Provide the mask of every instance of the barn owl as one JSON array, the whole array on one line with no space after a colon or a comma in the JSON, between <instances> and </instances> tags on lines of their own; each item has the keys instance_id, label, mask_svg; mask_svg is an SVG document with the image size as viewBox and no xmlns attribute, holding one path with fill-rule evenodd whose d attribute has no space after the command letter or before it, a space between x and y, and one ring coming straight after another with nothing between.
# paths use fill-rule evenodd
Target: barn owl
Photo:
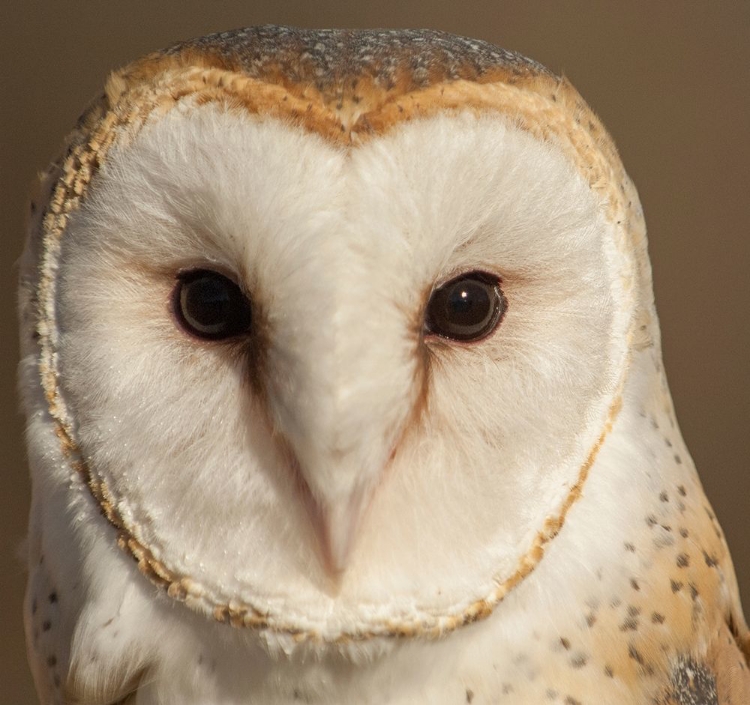
<instances>
[{"instance_id":1,"label":"barn owl","mask_svg":"<svg viewBox=\"0 0 750 705\"><path fill-rule=\"evenodd\" d=\"M663 370L642 210L609 136L569 82L529 59L479 41L431 31L319 31L262 26L208 36L148 56L112 74L71 134L62 155L43 178L21 267L22 388L33 489L25 618L29 659L42 703L161 705L499 703L715 705L750 701L749 640L729 552L677 427Z\"/></svg>"}]
</instances>

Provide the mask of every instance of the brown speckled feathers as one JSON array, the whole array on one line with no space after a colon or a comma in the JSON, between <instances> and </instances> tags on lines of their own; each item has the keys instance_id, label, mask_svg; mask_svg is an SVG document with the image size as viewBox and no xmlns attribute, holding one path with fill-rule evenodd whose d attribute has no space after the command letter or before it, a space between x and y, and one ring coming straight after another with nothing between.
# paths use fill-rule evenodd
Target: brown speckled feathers
<instances>
[{"instance_id":1,"label":"brown speckled feathers","mask_svg":"<svg viewBox=\"0 0 750 705\"><path fill-rule=\"evenodd\" d=\"M203 62L216 62L216 66L269 82L280 83L289 90L305 91L310 86L325 97L326 102L337 102L346 96L356 100L358 83L370 83L385 92L401 94L438 83L461 79L480 82L496 81L501 77L520 78L538 74L551 75L545 67L525 57L481 41L430 30L309 30L275 26L261 26L215 34L178 44L166 51L165 55L193 62L197 52Z\"/></svg>"}]
</instances>

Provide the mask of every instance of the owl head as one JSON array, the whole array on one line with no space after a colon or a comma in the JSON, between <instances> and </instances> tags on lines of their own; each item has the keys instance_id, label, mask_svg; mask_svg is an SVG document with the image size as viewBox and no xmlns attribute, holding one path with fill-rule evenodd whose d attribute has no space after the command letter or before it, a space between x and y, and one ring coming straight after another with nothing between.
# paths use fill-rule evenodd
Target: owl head
<instances>
[{"instance_id":1,"label":"owl head","mask_svg":"<svg viewBox=\"0 0 750 705\"><path fill-rule=\"evenodd\" d=\"M62 508L46 534L64 540L93 596L101 589L90 561L117 545L143 576L192 609L236 626L325 641L440 634L483 617L534 570L581 496L599 451L628 398L623 389L644 341L658 345L640 205L607 134L570 84L530 60L483 43L432 31L312 31L264 27L214 35L153 54L113 74L71 135L62 158L50 169L31 232L22 270L23 384L31 426L35 503Z\"/></svg>"}]
</instances>

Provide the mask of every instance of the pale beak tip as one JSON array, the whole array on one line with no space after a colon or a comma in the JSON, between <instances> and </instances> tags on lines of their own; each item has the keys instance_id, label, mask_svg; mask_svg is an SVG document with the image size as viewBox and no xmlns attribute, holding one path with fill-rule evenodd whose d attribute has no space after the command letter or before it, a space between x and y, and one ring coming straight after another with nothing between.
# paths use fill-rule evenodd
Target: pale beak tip
<instances>
[{"instance_id":1,"label":"pale beak tip","mask_svg":"<svg viewBox=\"0 0 750 705\"><path fill-rule=\"evenodd\" d=\"M348 567L364 513L369 505L369 493L357 492L350 497L348 502L333 505L320 511L320 523L318 527L320 534L320 540L326 570L335 583L339 583Z\"/></svg>"},{"instance_id":2,"label":"pale beak tip","mask_svg":"<svg viewBox=\"0 0 750 705\"><path fill-rule=\"evenodd\" d=\"M325 559L329 573L333 576L340 576L345 572L349 562L353 540L353 536L337 536L329 533L325 541Z\"/></svg>"}]
</instances>

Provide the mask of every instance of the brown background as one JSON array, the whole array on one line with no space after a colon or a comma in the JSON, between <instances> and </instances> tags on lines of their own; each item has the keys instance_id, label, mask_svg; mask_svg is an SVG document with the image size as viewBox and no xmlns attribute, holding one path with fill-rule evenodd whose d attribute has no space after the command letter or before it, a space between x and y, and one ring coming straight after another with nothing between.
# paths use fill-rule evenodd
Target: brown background
<instances>
[{"instance_id":1,"label":"brown background","mask_svg":"<svg viewBox=\"0 0 750 705\"><path fill-rule=\"evenodd\" d=\"M17 358L14 263L21 250L27 190L35 172L46 164L90 97L97 92L107 72L137 56L180 39L229 28L269 22L314 27L429 27L482 38L528 55L571 78L613 134L627 168L638 187L646 212L666 365L682 430L728 537L746 602L750 603L750 548L747 544L749 496L750 325L750 1L690 3L644 0L624 2L450 0L425 4L391 0L358 3L350 0L256 0L87 2L83 0L9 0L0 11L0 115L2 122L0 152L2 330L6 332L0 351L0 422L4 430L0 539L2 566L0 581L0 703L35 703L24 651L20 614L25 571L16 555L25 530L29 491L13 373Z\"/></svg>"}]
</instances>

